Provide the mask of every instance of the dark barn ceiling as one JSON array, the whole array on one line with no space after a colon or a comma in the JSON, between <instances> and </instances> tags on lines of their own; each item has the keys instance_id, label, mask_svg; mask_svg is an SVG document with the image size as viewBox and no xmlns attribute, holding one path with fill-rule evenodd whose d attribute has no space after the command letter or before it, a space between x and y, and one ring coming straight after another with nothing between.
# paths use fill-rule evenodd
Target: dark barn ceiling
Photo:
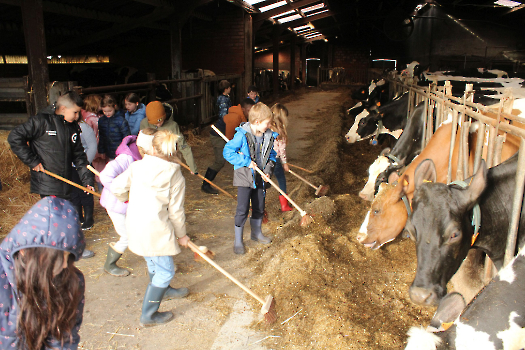
<instances>
[{"instance_id":1,"label":"dark barn ceiling","mask_svg":"<svg viewBox=\"0 0 525 350\"><path fill-rule=\"evenodd\" d=\"M250 5L241 0L74 0L43 0L47 53L51 55L110 55L112 51L121 46L135 45L156 36L168 36L171 19L176 18L187 27L194 21L214 21L218 8L243 7L254 16L255 37L254 46L271 46L272 27L275 20L267 17L269 13L274 14L280 9L260 13L258 9L284 0L267 0ZM430 1L420 0L286 0L286 8L303 17L292 22L282 23L282 34L284 42L294 34L285 28L303 26L310 21L321 36L309 40L326 39L330 42L388 52L393 49L410 34L410 21L425 18L429 5L415 13L416 6ZM504 27L522 42L525 35L525 4L512 9L494 5L494 0L438 0L432 2L446 13L468 25L473 23L488 28ZM20 0L0 0L0 55L25 55L25 48ZM303 10L316 5L322 7L324 12L308 17Z\"/></svg>"}]
</instances>

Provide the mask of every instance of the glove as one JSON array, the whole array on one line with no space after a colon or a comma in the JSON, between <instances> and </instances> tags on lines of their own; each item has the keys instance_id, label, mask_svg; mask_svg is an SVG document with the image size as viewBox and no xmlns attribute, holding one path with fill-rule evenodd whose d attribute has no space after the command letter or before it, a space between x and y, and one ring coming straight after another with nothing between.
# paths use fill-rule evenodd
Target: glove
<instances>
[{"instance_id":1,"label":"glove","mask_svg":"<svg viewBox=\"0 0 525 350\"><path fill-rule=\"evenodd\" d=\"M274 169L275 165L275 162L270 160L267 164L263 170L264 173L270 178L273 174Z\"/></svg>"}]
</instances>

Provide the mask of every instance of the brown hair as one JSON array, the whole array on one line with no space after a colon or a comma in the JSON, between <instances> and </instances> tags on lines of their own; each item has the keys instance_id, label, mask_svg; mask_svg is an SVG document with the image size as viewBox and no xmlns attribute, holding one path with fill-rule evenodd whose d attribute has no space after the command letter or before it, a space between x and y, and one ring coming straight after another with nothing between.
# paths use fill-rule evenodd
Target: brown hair
<instances>
[{"instance_id":1,"label":"brown hair","mask_svg":"<svg viewBox=\"0 0 525 350\"><path fill-rule=\"evenodd\" d=\"M164 129L165 130L160 130L155 133L152 143L152 145L156 152L156 156L163 159L178 163L180 163L177 153L177 143L179 136L169 131Z\"/></svg>"},{"instance_id":2,"label":"brown hair","mask_svg":"<svg viewBox=\"0 0 525 350\"><path fill-rule=\"evenodd\" d=\"M279 103L275 103L271 108L272 114L273 112L272 130L278 133L279 135L276 139L283 140L286 144L287 140L287 132L286 128L288 123L288 111L286 107Z\"/></svg>"},{"instance_id":3,"label":"brown hair","mask_svg":"<svg viewBox=\"0 0 525 350\"><path fill-rule=\"evenodd\" d=\"M249 116L248 116L250 124L252 124L256 122L261 122L266 120L272 118L272 112L268 106L261 102L257 103L250 109Z\"/></svg>"},{"instance_id":4,"label":"brown hair","mask_svg":"<svg viewBox=\"0 0 525 350\"><path fill-rule=\"evenodd\" d=\"M138 94L134 93L128 93L125 97L125 101L127 101L133 103L138 103L140 102L140 98Z\"/></svg>"},{"instance_id":5,"label":"brown hair","mask_svg":"<svg viewBox=\"0 0 525 350\"><path fill-rule=\"evenodd\" d=\"M97 114L99 110L100 104L102 99L101 95L91 94L84 98L84 105L83 109L89 112Z\"/></svg>"},{"instance_id":6,"label":"brown hair","mask_svg":"<svg viewBox=\"0 0 525 350\"><path fill-rule=\"evenodd\" d=\"M112 107L117 110L118 110L118 106L115 98L111 95L104 95L104 96L101 101L100 106L101 108L106 107Z\"/></svg>"},{"instance_id":7,"label":"brown hair","mask_svg":"<svg viewBox=\"0 0 525 350\"><path fill-rule=\"evenodd\" d=\"M51 248L28 248L14 254L14 264L18 297L19 312L17 322L17 328L22 347L31 350L40 350L44 346L50 347L48 335L64 344L65 341L72 342L71 332L79 316L77 310L83 295L83 288L79 276L80 272L73 264L75 258L72 253L68 255L67 268L63 269L64 251Z\"/></svg>"}]
</instances>

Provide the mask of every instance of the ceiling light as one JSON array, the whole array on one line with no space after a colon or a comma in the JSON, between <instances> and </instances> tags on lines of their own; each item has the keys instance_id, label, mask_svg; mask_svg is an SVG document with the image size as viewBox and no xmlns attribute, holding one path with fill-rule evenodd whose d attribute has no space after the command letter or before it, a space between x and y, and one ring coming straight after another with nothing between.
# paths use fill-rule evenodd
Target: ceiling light
<instances>
[{"instance_id":1,"label":"ceiling light","mask_svg":"<svg viewBox=\"0 0 525 350\"><path fill-rule=\"evenodd\" d=\"M260 8L258 9L262 12L261 13L280 7L285 5L288 3L285 1L279 1L279 2L269 5Z\"/></svg>"},{"instance_id":2,"label":"ceiling light","mask_svg":"<svg viewBox=\"0 0 525 350\"><path fill-rule=\"evenodd\" d=\"M302 18L299 14L296 14L294 15L279 19L278 20L279 23L284 23L292 21L297 19Z\"/></svg>"},{"instance_id":3,"label":"ceiling light","mask_svg":"<svg viewBox=\"0 0 525 350\"><path fill-rule=\"evenodd\" d=\"M253 5L264 1L266 0L245 0L245 2L251 5Z\"/></svg>"},{"instance_id":4,"label":"ceiling light","mask_svg":"<svg viewBox=\"0 0 525 350\"><path fill-rule=\"evenodd\" d=\"M305 15L308 17L320 14L326 12L330 11L328 9L324 9L324 10L318 12L312 13Z\"/></svg>"},{"instance_id":5,"label":"ceiling light","mask_svg":"<svg viewBox=\"0 0 525 350\"><path fill-rule=\"evenodd\" d=\"M499 0L494 3L496 5L513 8L514 7L521 5L521 3L515 1L507 0Z\"/></svg>"}]
</instances>

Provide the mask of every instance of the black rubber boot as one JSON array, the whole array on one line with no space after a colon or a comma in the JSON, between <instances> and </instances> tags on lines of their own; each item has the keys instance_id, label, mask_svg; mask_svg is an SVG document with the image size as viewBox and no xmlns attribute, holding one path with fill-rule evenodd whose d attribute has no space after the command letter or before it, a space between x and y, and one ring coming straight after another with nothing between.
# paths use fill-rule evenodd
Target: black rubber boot
<instances>
[{"instance_id":1,"label":"black rubber boot","mask_svg":"<svg viewBox=\"0 0 525 350\"><path fill-rule=\"evenodd\" d=\"M251 232L251 239L255 241L257 241L264 244L268 244L272 242L270 238L263 235L261 228L262 223L263 219L256 219L250 218Z\"/></svg>"},{"instance_id":2,"label":"black rubber boot","mask_svg":"<svg viewBox=\"0 0 525 350\"><path fill-rule=\"evenodd\" d=\"M85 219L81 227L83 231L84 230L88 230L92 228L94 224L93 213L94 207L92 206L87 206L89 207L84 207L84 217Z\"/></svg>"},{"instance_id":3,"label":"black rubber boot","mask_svg":"<svg viewBox=\"0 0 525 350\"><path fill-rule=\"evenodd\" d=\"M182 298L186 297L189 293L189 292L188 288L182 287L184 288L173 288L170 286L168 286L162 300L165 301L177 298ZM149 274L150 281L151 283L154 276L154 274Z\"/></svg>"},{"instance_id":4,"label":"black rubber boot","mask_svg":"<svg viewBox=\"0 0 525 350\"><path fill-rule=\"evenodd\" d=\"M167 288L160 288L156 287L149 283L144 297L142 309L142 313L140 319L140 325L146 327L157 326L155 325L164 324L172 320L174 314L170 312L158 312L159 307L163 296Z\"/></svg>"},{"instance_id":5,"label":"black rubber boot","mask_svg":"<svg viewBox=\"0 0 525 350\"><path fill-rule=\"evenodd\" d=\"M218 191L213 188L208 182L204 181L201 187L201 191L211 194L218 194ZM213 181L217 174L217 171L214 170L210 168L208 168L205 175L205 178L211 181Z\"/></svg>"},{"instance_id":6,"label":"black rubber boot","mask_svg":"<svg viewBox=\"0 0 525 350\"><path fill-rule=\"evenodd\" d=\"M83 224L85 220L84 219L82 208L82 206L80 205L75 205L75 210L76 208L79 217L79 221L82 225Z\"/></svg>"},{"instance_id":7,"label":"black rubber boot","mask_svg":"<svg viewBox=\"0 0 525 350\"><path fill-rule=\"evenodd\" d=\"M234 253L237 254L245 254L245 248L243 242L243 227L241 227L235 226L235 234L234 249Z\"/></svg>"},{"instance_id":8,"label":"black rubber boot","mask_svg":"<svg viewBox=\"0 0 525 350\"><path fill-rule=\"evenodd\" d=\"M122 268L116 265L116 263L121 257L122 253L117 251L113 247L111 242L108 248L107 258L104 267L104 271L113 276L120 277L124 277L129 275L131 273L126 269Z\"/></svg>"}]
</instances>

